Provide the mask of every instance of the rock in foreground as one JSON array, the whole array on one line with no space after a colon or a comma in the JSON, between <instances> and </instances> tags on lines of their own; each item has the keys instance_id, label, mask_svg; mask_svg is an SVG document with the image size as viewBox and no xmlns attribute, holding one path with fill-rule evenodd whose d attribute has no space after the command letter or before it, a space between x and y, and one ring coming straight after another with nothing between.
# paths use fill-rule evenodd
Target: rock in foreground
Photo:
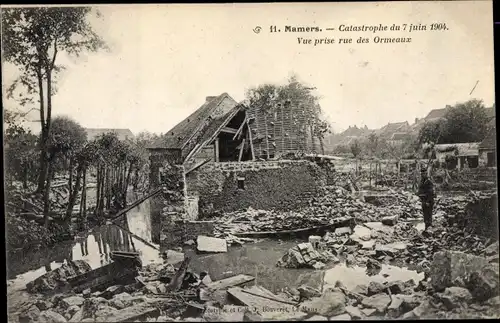
<instances>
[{"instance_id":1,"label":"rock in foreground","mask_svg":"<svg viewBox=\"0 0 500 323\"><path fill-rule=\"evenodd\" d=\"M82 260L75 260L62 265L62 266L43 275L31 282L26 285L27 290L31 293L35 293L37 292L42 293L57 290L66 286L68 279L91 271L92 269L90 265L86 262Z\"/></svg>"}]
</instances>

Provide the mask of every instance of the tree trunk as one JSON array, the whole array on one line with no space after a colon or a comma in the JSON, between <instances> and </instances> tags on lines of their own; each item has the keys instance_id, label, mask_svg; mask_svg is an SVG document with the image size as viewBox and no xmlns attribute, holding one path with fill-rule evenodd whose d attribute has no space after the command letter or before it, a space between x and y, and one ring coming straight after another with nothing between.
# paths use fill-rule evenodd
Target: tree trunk
<instances>
[{"instance_id":1,"label":"tree trunk","mask_svg":"<svg viewBox=\"0 0 500 323\"><path fill-rule=\"evenodd\" d=\"M127 200L127 195L128 187L132 171L133 167L133 163L131 163L128 170L127 175L125 182L123 193L123 198L122 198L124 205L123 205L125 208Z\"/></svg>"},{"instance_id":2,"label":"tree trunk","mask_svg":"<svg viewBox=\"0 0 500 323\"><path fill-rule=\"evenodd\" d=\"M48 227L49 223L50 203L50 195L51 183L52 179L53 167L52 163L48 163L48 167L46 180L46 184L44 190L44 223L46 228Z\"/></svg>"},{"instance_id":3,"label":"tree trunk","mask_svg":"<svg viewBox=\"0 0 500 323\"><path fill-rule=\"evenodd\" d=\"M120 178L119 187L122 188L123 188L124 183L126 174L126 164L120 166Z\"/></svg>"},{"instance_id":4,"label":"tree trunk","mask_svg":"<svg viewBox=\"0 0 500 323\"><path fill-rule=\"evenodd\" d=\"M46 154L46 141L43 137L45 136L44 132L46 131L42 129L42 132L40 142L40 150L39 162L40 164L38 178L38 184L36 192L39 193L43 192L44 188L45 188L47 175L48 171L48 166Z\"/></svg>"},{"instance_id":5,"label":"tree trunk","mask_svg":"<svg viewBox=\"0 0 500 323\"><path fill-rule=\"evenodd\" d=\"M73 158L70 158L69 163L69 175L68 184L70 195L72 191L73 177Z\"/></svg>"},{"instance_id":6,"label":"tree trunk","mask_svg":"<svg viewBox=\"0 0 500 323\"><path fill-rule=\"evenodd\" d=\"M100 189L101 176L100 175L100 168L98 164L96 167L97 178L96 176L96 207L95 205L96 213L99 208Z\"/></svg>"},{"instance_id":7,"label":"tree trunk","mask_svg":"<svg viewBox=\"0 0 500 323\"><path fill-rule=\"evenodd\" d=\"M372 186L371 187L372 172L372 164L370 160L369 169L369 184L370 190Z\"/></svg>"},{"instance_id":8,"label":"tree trunk","mask_svg":"<svg viewBox=\"0 0 500 323\"><path fill-rule=\"evenodd\" d=\"M39 184L37 191L41 192L40 186L43 188L43 182L48 182L48 178L51 172L49 169L53 167L49 165L49 160L47 152L48 137L50 133L51 123L52 96L51 89L51 77L52 69L53 68L49 67L46 72L47 76L47 115L44 122L43 109L43 104L41 104L41 112L40 110L42 127L41 144L40 171L38 184ZM39 89L41 94L40 97L42 103L43 101L43 92L42 77L43 76L39 75ZM57 52L57 49L54 54L54 59Z\"/></svg>"},{"instance_id":9,"label":"tree trunk","mask_svg":"<svg viewBox=\"0 0 500 323\"><path fill-rule=\"evenodd\" d=\"M46 127L45 116L45 109L43 87L43 76L41 68L41 64L37 68L37 75L39 99L39 107L40 119L41 131L39 145L40 152L39 159L39 170L37 187L36 192L39 193L43 192L46 183L47 171L47 158L46 153L47 147L48 128Z\"/></svg>"},{"instance_id":10,"label":"tree trunk","mask_svg":"<svg viewBox=\"0 0 500 323\"><path fill-rule=\"evenodd\" d=\"M22 180L23 189L27 189L28 187L28 169L29 171L28 165L24 165L23 169L23 173Z\"/></svg>"},{"instance_id":11,"label":"tree trunk","mask_svg":"<svg viewBox=\"0 0 500 323\"><path fill-rule=\"evenodd\" d=\"M134 191L137 191L139 182L139 170L140 169L136 168L134 173L133 188Z\"/></svg>"},{"instance_id":12,"label":"tree trunk","mask_svg":"<svg viewBox=\"0 0 500 323\"><path fill-rule=\"evenodd\" d=\"M87 171L87 167L83 167L82 183L81 203L80 206L80 219L82 228L86 228L86 220L87 222L86 215L87 217L86 208L86 186L87 176L86 178Z\"/></svg>"},{"instance_id":13,"label":"tree trunk","mask_svg":"<svg viewBox=\"0 0 500 323\"><path fill-rule=\"evenodd\" d=\"M66 212L66 219L68 219L71 217L73 208L76 202L76 198L78 194L83 170L83 166L82 165L78 165L78 166L75 185L72 191L70 191L68 206Z\"/></svg>"},{"instance_id":14,"label":"tree trunk","mask_svg":"<svg viewBox=\"0 0 500 323\"><path fill-rule=\"evenodd\" d=\"M106 198L106 209L109 210L111 205L111 196L110 177L110 169L107 169L106 172L106 178L105 182L106 184L105 188Z\"/></svg>"},{"instance_id":15,"label":"tree trunk","mask_svg":"<svg viewBox=\"0 0 500 323\"><path fill-rule=\"evenodd\" d=\"M325 152L323 138L321 137L319 137L319 139L321 154L323 154L324 156Z\"/></svg>"},{"instance_id":16,"label":"tree trunk","mask_svg":"<svg viewBox=\"0 0 500 323\"><path fill-rule=\"evenodd\" d=\"M99 215L102 216L103 214L104 207L105 187L105 170L104 166L100 165L100 183L99 198L98 196L99 202Z\"/></svg>"}]
</instances>

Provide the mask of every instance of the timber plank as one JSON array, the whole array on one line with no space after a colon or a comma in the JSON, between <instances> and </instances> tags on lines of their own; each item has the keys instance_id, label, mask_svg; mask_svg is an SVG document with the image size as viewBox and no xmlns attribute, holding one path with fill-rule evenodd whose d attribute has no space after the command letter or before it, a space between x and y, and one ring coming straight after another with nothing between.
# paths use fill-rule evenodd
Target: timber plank
<instances>
[{"instance_id":1,"label":"timber plank","mask_svg":"<svg viewBox=\"0 0 500 323\"><path fill-rule=\"evenodd\" d=\"M255 277L241 274L213 282L207 285L207 288L214 290L223 289L236 286L250 282L255 280Z\"/></svg>"},{"instance_id":2,"label":"timber plank","mask_svg":"<svg viewBox=\"0 0 500 323\"><path fill-rule=\"evenodd\" d=\"M68 279L68 283L77 293L89 288L94 291L114 285L115 282L133 280L138 274L137 268L132 267L130 268L124 267L125 261L121 262L113 262L84 274Z\"/></svg>"}]
</instances>

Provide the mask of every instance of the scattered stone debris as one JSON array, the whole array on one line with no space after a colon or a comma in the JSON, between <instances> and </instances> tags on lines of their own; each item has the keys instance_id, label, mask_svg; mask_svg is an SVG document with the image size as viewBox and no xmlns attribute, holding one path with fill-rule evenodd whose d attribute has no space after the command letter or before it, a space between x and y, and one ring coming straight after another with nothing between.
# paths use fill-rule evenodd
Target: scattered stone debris
<instances>
[{"instance_id":1,"label":"scattered stone debris","mask_svg":"<svg viewBox=\"0 0 500 323\"><path fill-rule=\"evenodd\" d=\"M287 253L278 261L277 266L287 268L307 268L320 269L324 268L326 263L335 259L334 255L327 251L319 251L315 249L311 243L301 243L294 247L289 249Z\"/></svg>"},{"instance_id":2,"label":"scattered stone debris","mask_svg":"<svg viewBox=\"0 0 500 323\"><path fill-rule=\"evenodd\" d=\"M67 287L68 283L67 280L86 273L90 272L92 269L88 263L82 260L77 260L75 261L67 262L60 267L41 276L26 285L27 290L32 293L37 292L41 293L46 292L53 292Z\"/></svg>"},{"instance_id":3,"label":"scattered stone debris","mask_svg":"<svg viewBox=\"0 0 500 323\"><path fill-rule=\"evenodd\" d=\"M344 260L350 266L364 266L368 276L377 275L385 264L412 265L426 276L422 281L393 281L382 283L374 279L368 284L349 289L339 283L320 291L310 286L302 285L290 291L276 294L256 284L255 276L239 275L214 281L209 272L195 273L189 269L189 260L183 253L172 250L167 251L167 260L177 258L180 268L166 263L136 267L137 263L115 261L114 270L120 274L124 263L131 268L124 281L117 282L107 269L93 270L85 262L65 265L70 269L57 269L28 284L32 293L53 292L59 293L50 299L46 296L27 304L19 315L20 322L139 321L155 322L176 321L196 322L200 321L332 320L456 318L491 318L500 316L498 253L498 241L471 234L465 235L462 224L467 199L442 198L438 205L433 229L423 233L408 221L421 215L419 201L408 193L394 193L394 197L377 201L378 206L360 201L343 190L330 188L325 195L313 198L308 208L295 212L284 212L251 210L224 215L217 225L215 237L198 236L197 241L186 241L186 245L195 246L199 253L228 252L228 245L237 245L256 240L237 235L242 232L257 232L290 230L329 225L328 233L309 233L309 243L301 243L289 249L276 265L286 268L309 268L320 269ZM81 281L74 277L84 277L93 281L83 283L76 288ZM132 276L133 281L126 280Z\"/></svg>"}]
</instances>

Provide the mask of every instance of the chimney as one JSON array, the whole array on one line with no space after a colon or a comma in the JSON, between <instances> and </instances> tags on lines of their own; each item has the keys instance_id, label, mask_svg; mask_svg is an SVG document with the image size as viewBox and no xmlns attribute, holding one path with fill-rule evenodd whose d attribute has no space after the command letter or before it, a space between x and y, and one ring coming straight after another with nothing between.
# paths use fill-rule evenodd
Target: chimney
<instances>
[{"instance_id":1,"label":"chimney","mask_svg":"<svg viewBox=\"0 0 500 323\"><path fill-rule=\"evenodd\" d=\"M206 102L209 102L215 99L217 97L215 96L207 96L206 98Z\"/></svg>"},{"instance_id":2,"label":"chimney","mask_svg":"<svg viewBox=\"0 0 500 323\"><path fill-rule=\"evenodd\" d=\"M420 118L415 118L415 124L418 123L419 119Z\"/></svg>"}]
</instances>

